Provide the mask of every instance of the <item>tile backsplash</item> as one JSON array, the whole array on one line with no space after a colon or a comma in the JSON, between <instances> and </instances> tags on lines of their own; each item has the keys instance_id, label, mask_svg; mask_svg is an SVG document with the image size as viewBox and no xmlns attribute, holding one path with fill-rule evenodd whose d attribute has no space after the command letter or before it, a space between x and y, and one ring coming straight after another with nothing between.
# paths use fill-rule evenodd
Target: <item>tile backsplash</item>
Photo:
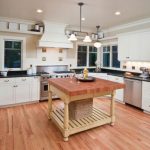
<instances>
[{"instance_id":1,"label":"tile backsplash","mask_svg":"<svg viewBox=\"0 0 150 150\"><path fill-rule=\"evenodd\" d=\"M122 69L125 71L138 72L140 73L141 71L140 72L140 67L143 67L150 68L150 62L143 62L129 61L125 61L127 62L122 62Z\"/></svg>"}]
</instances>

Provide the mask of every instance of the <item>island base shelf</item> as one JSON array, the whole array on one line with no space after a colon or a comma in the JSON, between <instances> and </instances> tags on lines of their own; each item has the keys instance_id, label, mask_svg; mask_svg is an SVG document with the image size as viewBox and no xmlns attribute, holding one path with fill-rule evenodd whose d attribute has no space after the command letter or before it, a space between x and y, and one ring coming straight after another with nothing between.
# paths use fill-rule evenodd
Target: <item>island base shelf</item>
<instances>
[{"instance_id":1,"label":"island base shelf","mask_svg":"<svg viewBox=\"0 0 150 150\"><path fill-rule=\"evenodd\" d=\"M66 136L67 138L70 135L80 132L96 127L106 124L108 124L112 122L112 119L109 114L97 108L93 107L92 110L93 108L92 114L91 116L76 120L69 120L69 128L67 131L64 127L64 109L58 109L58 108L54 110L53 111L51 115L51 118L54 123L55 123L62 133L64 137L64 141Z\"/></svg>"}]
</instances>

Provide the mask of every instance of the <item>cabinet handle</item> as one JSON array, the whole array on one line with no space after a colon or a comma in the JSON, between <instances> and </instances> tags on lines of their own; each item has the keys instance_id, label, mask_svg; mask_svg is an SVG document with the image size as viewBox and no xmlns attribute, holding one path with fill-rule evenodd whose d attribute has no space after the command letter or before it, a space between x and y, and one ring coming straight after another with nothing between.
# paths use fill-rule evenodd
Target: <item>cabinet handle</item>
<instances>
[{"instance_id":1,"label":"cabinet handle","mask_svg":"<svg viewBox=\"0 0 150 150\"><path fill-rule=\"evenodd\" d=\"M15 87L19 87L16 85L12 86Z\"/></svg>"},{"instance_id":2,"label":"cabinet handle","mask_svg":"<svg viewBox=\"0 0 150 150\"><path fill-rule=\"evenodd\" d=\"M4 82L9 82L9 80L5 80Z\"/></svg>"},{"instance_id":3,"label":"cabinet handle","mask_svg":"<svg viewBox=\"0 0 150 150\"><path fill-rule=\"evenodd\" d=\"M128 59L131 57L126 57Z\"/></svg>"},{"instance_id":4,"label":"cabinet handle","mask_svg":"<svg viewBox=\"0 0 150 150\"><path fill-rule=\"evenodd\" d=\"M22 79L22 81L26 81L26 79Z\"/></svg>"}]
</instances>

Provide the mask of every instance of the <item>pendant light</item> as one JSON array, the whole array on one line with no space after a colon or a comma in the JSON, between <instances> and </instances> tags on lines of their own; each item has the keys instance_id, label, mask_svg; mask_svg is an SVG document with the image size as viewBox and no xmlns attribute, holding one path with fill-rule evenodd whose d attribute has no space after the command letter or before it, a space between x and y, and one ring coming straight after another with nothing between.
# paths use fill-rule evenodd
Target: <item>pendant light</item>
<instances>
[{"instance_id":1,"label":"pendant light","mask_svg":"<svg viewBox=\"0 0 150 150\"><path fill-rule=\"evenodd\" d=\"M82 6L85 4L81 2L78 3L78 4L80 7L80 33L81 31L81 27L82 23L81 25L82 21ZM92 41L89 35L86 35L83 41L84 42L91 42Z\"/></svg>"},{"instance_id":2,"label":"pendant light","mask_svg":"<svg viewBox=\"0 0 150 150\"><path fill-rule=\"evenodd\" d=\"M83 32L81 31L82 21L82 6L85 4L83 2L79 2L78 4L80 8L80 31L78 32ZM77 39L74 33L73 32L68 40L71 41L76 41ZM92 41L89 35L86 35L83 41L84 42L91 42Z\"/></svg>"},{"instance_id":3,"label":"pendant light","mask_svg":"<svg viewBox=\"0 0 150 150\"><path fill-rule=\"evenodd\" d=\"M68 40L71 41L77 41L77 39L74 33L72 33Z\"/></svg>"},{"instance_id":4,"label":"pendant light","mask_svg":"<svg viewBox=\"0 0 150 150\"><path fill-rule=\"evenodd\" d=\"M97 30L97 38L95 44L94 42L94 47L99 48L100 48L102 44L98 41L98 34L100 26L96 26Z\"/></svg>"}]
</instances>

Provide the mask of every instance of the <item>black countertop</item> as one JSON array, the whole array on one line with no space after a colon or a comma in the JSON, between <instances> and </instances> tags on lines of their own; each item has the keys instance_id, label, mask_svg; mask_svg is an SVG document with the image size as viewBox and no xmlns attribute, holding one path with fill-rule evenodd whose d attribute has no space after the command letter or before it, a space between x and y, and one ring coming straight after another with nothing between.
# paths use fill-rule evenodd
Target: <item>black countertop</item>
<instances>
[{"instance_id":1,"label":"black countertop","mask_svg":"<svg viewBox=\"0 0 150 150\"><path fill-rule=\"evenodd\" d=\"M0 78L10 78L23 77L28 77L41 76L37 74L27 75L28 74L21 75L17 74L19 75L12 75L4 76L0 75Z\"/></svg>"},{"instance_id":2,"label":"black countertop","mask_svg":"<svg viewBox=\"0 0 150 150\"><path fill-rule=\"evenodd\" d=\"M9 78L22 77L28 77L41 76L39 74L35 74L29 75L27 74L27 70L23 70L21 71L8 71L7 76L2 76L0 73L0 78Z\"/></svg>"},{"instance_id":3,"label":"black countertop","mask_svg":"<svg viewBox=\"0 0 150 150\"><path fill-rule=\"evenodd\" d=\"M143 81L150 82L150 77L146 78L143 78L139 76L141 74L137 73L132 73L132 76L127 76L125 75L125 71L114 70L106 69L101 69L101 72L98 73L107 73L109 75L115 76L122 77L130 79Z\"/></svg>"}]
</instances>

